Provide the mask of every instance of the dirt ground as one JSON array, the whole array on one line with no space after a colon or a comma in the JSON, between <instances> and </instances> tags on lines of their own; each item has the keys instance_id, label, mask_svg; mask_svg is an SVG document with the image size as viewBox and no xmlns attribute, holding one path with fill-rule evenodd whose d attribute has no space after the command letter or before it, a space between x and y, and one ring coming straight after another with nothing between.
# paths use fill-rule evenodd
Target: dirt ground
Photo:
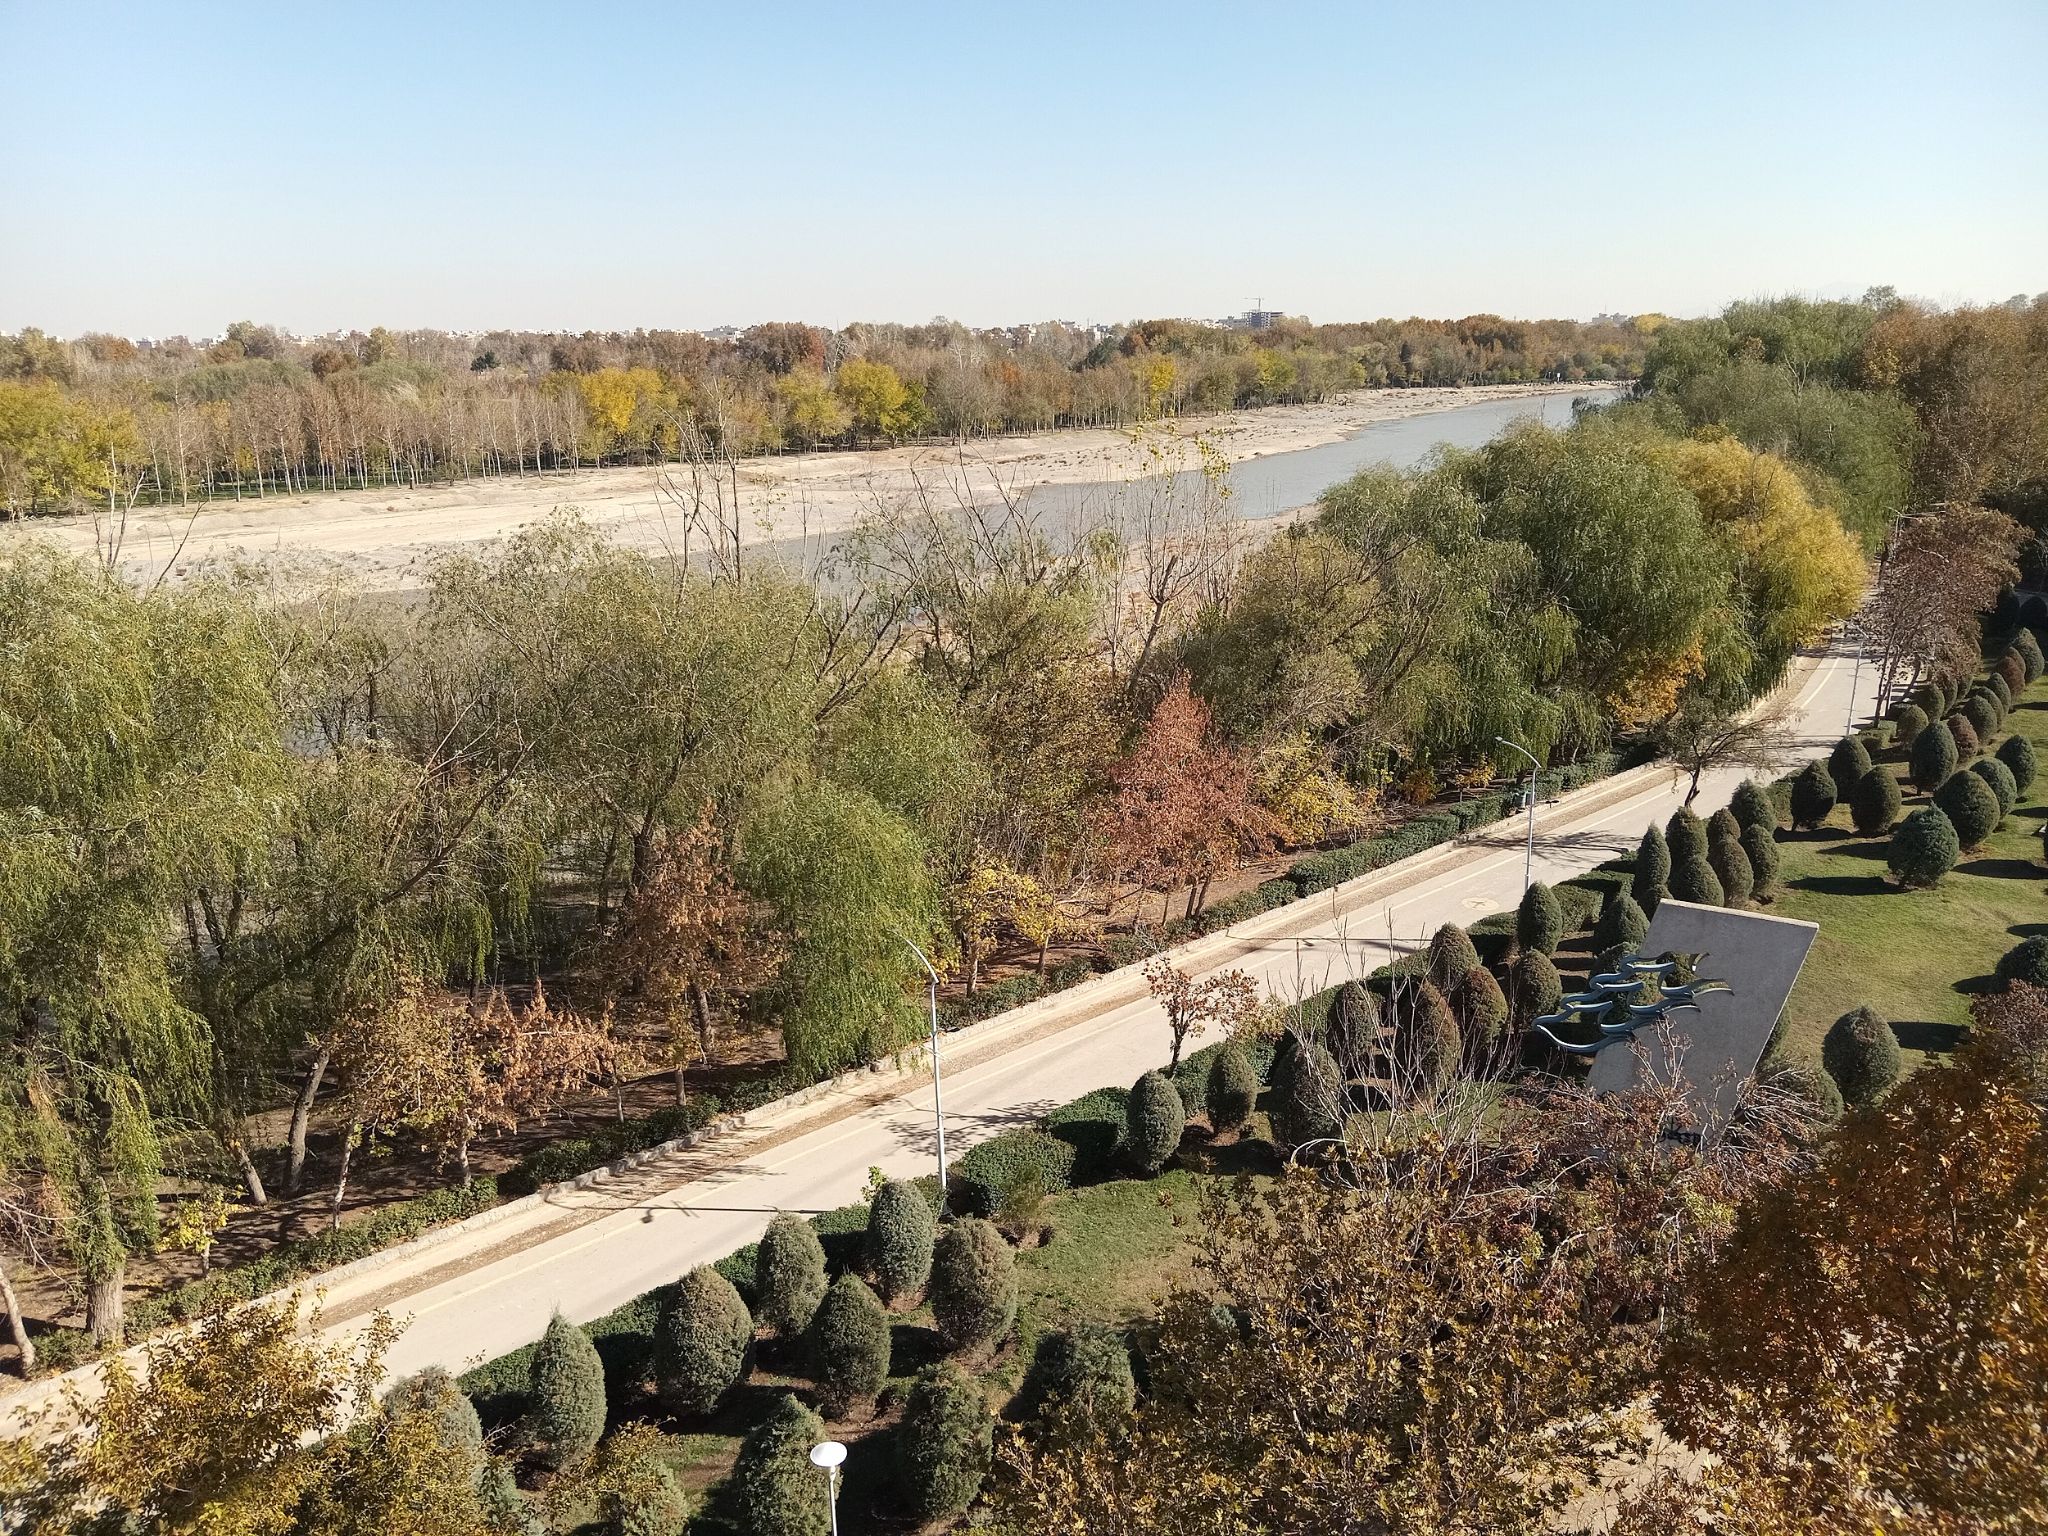
<instances>
[{"instance_id":1,"label":"dirt ground","mask_svg":"<svg viewBox=\"0 0 2048 1536\"><path fill-rule=\"evenodd\" d=\"M133 575L151 580L168 566L182 573L212 560L302 557L335 561L395 586L412 585L426 559L446 550L503 537L563 506L577 506L590 521L632 546L665 553L681 547L678 508L660 493L661 468L645 466L485 477L447 485L243 499L135 511L121 533L120 562ZM844 533L871 497L906 491L914 480L968 482L983 499L997 479L1007 488L1103 481L1192 466L1192 454L1157 463L1122 430L1070 430L942 445L752 458L738 468L743 540L750 545ZM1488 401L1583 391L1582 384L1366 390L1314 404L1237 411L1164 423L1167 437L1203 438L1232 464L1336 441L1370 425ZM104 518L53 518L0 526L0 540L34 537L90 553L108 531Z\"/></svg>"}]
</instances>

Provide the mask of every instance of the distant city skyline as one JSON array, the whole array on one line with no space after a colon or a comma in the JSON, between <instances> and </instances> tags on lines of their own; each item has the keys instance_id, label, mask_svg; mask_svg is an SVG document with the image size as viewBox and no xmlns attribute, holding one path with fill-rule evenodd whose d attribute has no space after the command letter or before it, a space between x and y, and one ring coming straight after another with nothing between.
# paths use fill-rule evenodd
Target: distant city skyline
<instances>
[{"instance_id":1,"label":"distant city skyline","mask_svg":"<svg viewBox=\"0 0 2048 1536\"><path fill-rule=\"evenodd\" d=\"M1029 8L500 4L293 10L249 4L0 3L0 45L12 60L9 146L0 155L0 328L201 337L244 318L310 335L355 329L708 330L769 320L1109 324L1149 316L1221 317L1264 305L1324 321L1495 313L1526 319L1653 311L1689 316L1762 292L1851 298L1880 283L1939 304L1995 302L2048 288L2048 98L2033 77L2048 48L2048 5L1981 0L1930 10L1900 5L1294 7L1270 14L1196 5Z\"/></svg>"}]
</instances>

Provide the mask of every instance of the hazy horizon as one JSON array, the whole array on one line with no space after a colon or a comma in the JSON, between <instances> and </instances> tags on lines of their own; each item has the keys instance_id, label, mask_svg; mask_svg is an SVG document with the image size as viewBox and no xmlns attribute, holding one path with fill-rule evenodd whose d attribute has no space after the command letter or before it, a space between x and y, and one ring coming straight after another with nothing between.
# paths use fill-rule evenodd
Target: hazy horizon
<instances>
[{"instance_id":1,"label":"hazy horizon","mask_svg":"<svg viewBox=\"0 0 2048 1536\"><path fill-rule=\"evenodd\" d=\"M243 4L55 6L0 4L0 41L18 62L14 120L39 125L0 159L10 226L0 245L0 329L204 336L246 318L309 335L371 327L595 331L951 318L979 328L1055 318L1100 324L1153 316L1224 317L1255 303L1324 321L1492 313L1527 319L1652 312L1693 316L1758 293L1854 296L1877 284L1948 306L2048 288L2048 103L2031 74L2048 49L2048 7L1991 0L1944 9L1938 26L1906 6L1576 8L1566 15L1503 5L1417 13L1323 7L1264 18L1190 5L1013 13L618 5L570 13L536 5L290 12Z\"/></svg>"}]
</instances>

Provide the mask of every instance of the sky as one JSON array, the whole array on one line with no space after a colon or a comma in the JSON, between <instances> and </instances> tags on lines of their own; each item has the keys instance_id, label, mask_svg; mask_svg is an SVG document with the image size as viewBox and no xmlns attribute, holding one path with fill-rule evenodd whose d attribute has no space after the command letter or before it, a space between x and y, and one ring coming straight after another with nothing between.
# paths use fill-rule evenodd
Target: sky
<instances>
[{"instance_id":1,"label":"sky","mask_svg":"<svg viewBox=\"0 0 2048 1536\"><path fill-rule=\"evenodd\" d=\"M368 327L568 330L953 319L972 324L1225 315L1263 304L1323 321L1390 316L1696 314L1760 293L1853 296L1878 283L1945 305L2048 290L2048 3L1548 3L1168 4L607 3L215 4L0 0L0 56L10 60L0 135L0 330L210 336L245 318L308 335Z\"/></svg>"}]
</instances>

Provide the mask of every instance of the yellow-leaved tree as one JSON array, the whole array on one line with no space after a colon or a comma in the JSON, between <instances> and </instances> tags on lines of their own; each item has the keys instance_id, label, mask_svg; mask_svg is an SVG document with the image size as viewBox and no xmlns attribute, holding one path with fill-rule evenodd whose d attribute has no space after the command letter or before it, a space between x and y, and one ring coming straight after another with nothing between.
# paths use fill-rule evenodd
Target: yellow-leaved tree
<instances>
[{"instance_id":1,"label":"yellow-leaved tree","mask_svg":"<svg viewBox=\"0 0 2048 1536\"><path fill-rule=\"evenodd\" d=\"M1791 464L1773 454L1753 451L1731 435L1720 434L1671 443L1662 450L1677 476L1695 496L1710 531L1729 551L1755 627L1758 654L1778 661L1788 657L1856 607L1868 576L1860 549L1833 509L1817 499L1810 484Z\"/></svg>"}]
</instances>

